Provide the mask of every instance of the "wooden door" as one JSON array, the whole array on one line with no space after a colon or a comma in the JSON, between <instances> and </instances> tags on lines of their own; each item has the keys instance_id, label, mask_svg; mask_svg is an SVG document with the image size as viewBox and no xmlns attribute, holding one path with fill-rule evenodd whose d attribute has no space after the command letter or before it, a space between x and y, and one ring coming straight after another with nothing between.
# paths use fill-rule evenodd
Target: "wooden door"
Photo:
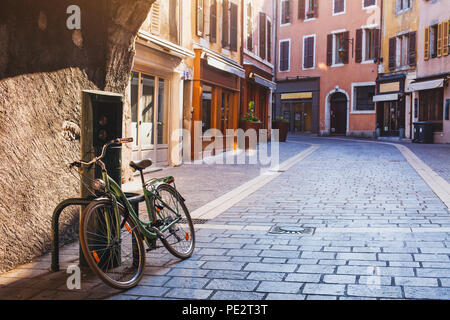
<instances>
[{"instance_id":1,"label":"wooden door","mask_svg":"<svg viewBox=\"0 0 450 320\"><path fill-rule=\"evenodd\" d=\"M332 97L331 102L330 114L331 120L331 134L342 135L346 135L347 121L347 101L346 97L342 94L337 94Z\"/></svg>"}]
</instances>

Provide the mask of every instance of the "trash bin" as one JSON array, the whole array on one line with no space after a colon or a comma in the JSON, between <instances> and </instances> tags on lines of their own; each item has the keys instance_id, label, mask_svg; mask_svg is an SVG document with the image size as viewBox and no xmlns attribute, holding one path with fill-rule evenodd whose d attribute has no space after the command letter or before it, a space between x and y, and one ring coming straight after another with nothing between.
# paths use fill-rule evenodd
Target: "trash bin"
<instances>
[{"instance_id":1,"label":"trash bin","mask_svg":"<svg viewBox=\"0 0 450 320\"><path fill-rule=\"evenodd\" d=\"M414 127L414 135L413 142L416 143L432 144L433 142L433 124L432 122L422 121L418 121L420 122L415 122L413 123Z\"/></svg>"}]
</instances>

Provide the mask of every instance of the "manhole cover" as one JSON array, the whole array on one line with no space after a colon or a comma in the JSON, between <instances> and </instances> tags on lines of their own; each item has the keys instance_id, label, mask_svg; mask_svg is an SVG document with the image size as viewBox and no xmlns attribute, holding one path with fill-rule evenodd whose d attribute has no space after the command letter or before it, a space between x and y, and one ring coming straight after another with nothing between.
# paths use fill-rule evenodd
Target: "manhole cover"
<instances>
[{"instance_id":1,"label":"manhole cover","mask_svg":"<svg viewBox=\"0 0 450 320\"><path fill-rule=\"evenodd\" d=\"M312 235L316 229L312 227L290 226L273 226L269 231L269 233L274 234L301 234Z\"/></svg>"}]
</instances>

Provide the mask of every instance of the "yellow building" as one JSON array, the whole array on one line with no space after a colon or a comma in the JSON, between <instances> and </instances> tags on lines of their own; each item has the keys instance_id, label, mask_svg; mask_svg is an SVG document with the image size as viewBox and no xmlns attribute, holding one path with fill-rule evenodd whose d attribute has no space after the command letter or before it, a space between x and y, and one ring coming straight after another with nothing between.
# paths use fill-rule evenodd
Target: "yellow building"
<instances>
[{"instance_id":1,"label":"yellow building","mask_svg":"<svg viewBox=\"0 0 450 320\"><path fill-rule=\"evenodd\" d=\"M413 111L412 104L414 100L413 93L408 92L408 86L416 77L417 55L419 20L420 0L383 0L382 5L382 50L378 73L377 86L377 95L373 98L377 105L377 135L383 137L411 138L412 134Z\"/></svg>"}]
</instances>

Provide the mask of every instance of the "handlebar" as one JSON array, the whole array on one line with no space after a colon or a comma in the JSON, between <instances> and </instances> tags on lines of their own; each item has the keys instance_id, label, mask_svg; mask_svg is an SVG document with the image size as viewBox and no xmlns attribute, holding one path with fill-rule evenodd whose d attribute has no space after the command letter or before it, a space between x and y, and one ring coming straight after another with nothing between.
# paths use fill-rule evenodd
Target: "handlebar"
<instances>
[{"instance_id":1,"label":"handlebar","mask_svg":"<svg viewBox=\"0 0 450 320\"><path fill-rule=\"evenodd\" d=\"M80 168L82 164L83 165L87 165L88 166L92 164L97 162L97 161L102 159L105 155L106 150L110 145L114 144L118 144L129 143L133 142L133 138L131 137L127 137L129 138L118 138L110 141L103 145L101 155L94 158L90 161L86 162L82 160L76 161L69 164L69 168L77 167Z\"/></svg>"}]
</instances>

